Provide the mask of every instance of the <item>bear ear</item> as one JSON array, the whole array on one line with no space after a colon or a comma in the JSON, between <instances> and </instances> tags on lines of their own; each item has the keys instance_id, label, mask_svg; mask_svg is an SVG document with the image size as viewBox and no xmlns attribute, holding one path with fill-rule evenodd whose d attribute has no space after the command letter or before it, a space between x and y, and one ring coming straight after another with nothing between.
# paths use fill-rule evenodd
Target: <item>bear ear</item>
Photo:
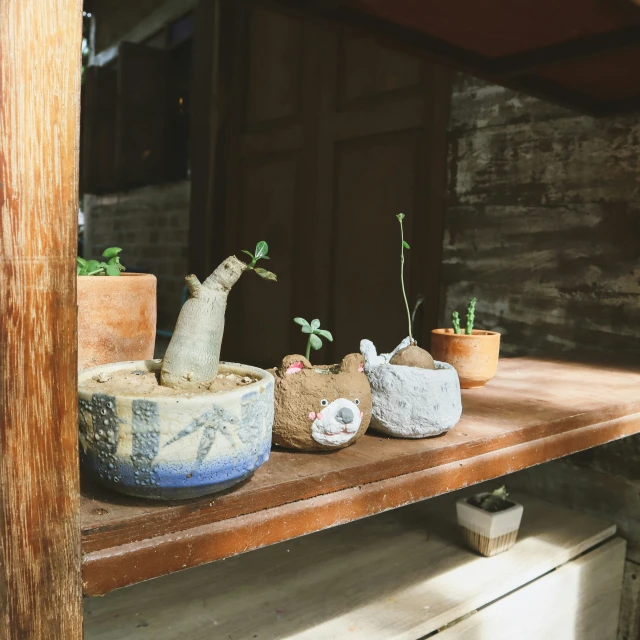
<instances>
[{"instance_id":1,"label":"bear ear","mask_svg":"<svg viewBox=\"0 0 640 640\"><path fill-rule=\"evenodd\" d=\"M293 355L288 355L283 358L279 371L280 375L289 375L297 373L305 369L310 369L312 366L310 362L303 356L298 354L291 354Z\"/></svg>"},{"instance_id":2,"label":"bear ear","mask_svg":"<svg viewBox=\"0 0 640 640\"><path fill-rule=\"evenodd\" d=\"M357 353L351 353L344 357L341 364L341 372L353 373L364 372L364 358L361 354Z\"/></svg>"}]
</instances>

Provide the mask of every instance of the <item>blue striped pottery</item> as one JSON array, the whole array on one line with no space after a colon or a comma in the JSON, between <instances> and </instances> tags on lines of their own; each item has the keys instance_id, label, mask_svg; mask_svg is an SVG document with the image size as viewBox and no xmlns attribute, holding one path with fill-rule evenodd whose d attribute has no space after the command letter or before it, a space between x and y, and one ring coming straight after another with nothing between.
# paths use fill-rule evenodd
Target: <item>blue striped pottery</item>
<instances>
[{"instance_id":1,"label":"blue striped pottery","mask_svg":"<svg viewBox=\"0 0 640 640\"><path fill-rule=\"evenodd\" d=\"M220 373L256 377L256 382L224 392L165 396L106 395L82 384L100 374L124 370L159 370L161 360L105 364L79 373L79 421L82 467L102 484L121 493L153 499L180 499L200 496L223 490L247 478L269 458L274 410L274 378L268 371L244 365L220 363Z\"/></svg>"}]
</instances>

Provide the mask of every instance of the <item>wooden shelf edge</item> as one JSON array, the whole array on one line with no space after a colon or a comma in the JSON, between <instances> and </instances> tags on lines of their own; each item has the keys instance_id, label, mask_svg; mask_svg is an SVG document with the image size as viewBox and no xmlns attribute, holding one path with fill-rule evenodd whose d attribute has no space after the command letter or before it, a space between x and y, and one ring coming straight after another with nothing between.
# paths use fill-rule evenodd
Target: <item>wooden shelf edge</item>
<instances>
[{"instance_id":1,"label":"wooden shelf edge","mask_svg":"<svg viewBox=\"0 0 640 640\"><path fill-rule=\"evenodd\" d=\"M83 585L85 596L103 595L115 589L308 534L446 493L622 438L640 432L640 412L628 416L588 426L432 468L343 490L178 532L85 554L83 558Z\"/></svg>"}]
</instances>

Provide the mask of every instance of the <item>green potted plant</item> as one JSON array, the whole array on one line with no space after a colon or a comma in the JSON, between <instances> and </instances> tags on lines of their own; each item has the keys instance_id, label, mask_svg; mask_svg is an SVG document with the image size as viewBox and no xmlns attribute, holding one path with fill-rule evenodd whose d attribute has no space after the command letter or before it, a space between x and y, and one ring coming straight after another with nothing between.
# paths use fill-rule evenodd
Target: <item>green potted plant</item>
<instances>
[{"instance_id":1,"label":"green potted plant","mask_svg":"<svg viewBox=\"0 0 640 640\"><path fill-rule=\"evenodd\" d=\"M186 276L186 282L190 295L182 308L164 359L106 364L83 371L79 376L79 401L81 454L84 468L103 485L127 494L158 499L179 499L207 494L227 488L249 477L269 456L273 418L273 376L267 371L246 365L221 363L219 359L228 293L244 272L253 271L267 280L276 280L275 274L255 266L258 260L268 258L267 243L259 242L249 265L230 255L203 283L194 275Z\"/></svg>"},{"instance_id":2,"label":"green potted plant","mask_svg":"<svg viewBox=\"0 0 640 640\"><path fill-rule=\"evenodd\" d=\"M103 251L102 260L87 260L77 257L78 348L78 366L79 370L107 363L131 360L153 359L156 331L156 277L150 274L127 273L120 261L121 247L112 247Z\"/></svg>"},{"instance_id":3,"label":"green potted plant","mask_svg":"<svg viewBox=\"0 0 640 640\"><path fill-rule=\"evenodd\" d=\"M498 366L500 343L500 333L492 331L480 330L474 328L477 299L475 297L470 300L467 311L466 326L461 329L459 314L456 310L452 312L452 328L432 330L431 339L431 350L435 357L452 365L456 370L460 378L461 387L465 389L479 388L485 385L495 374Z\"/></svg>"},{"instance_id":4,"label":"green potted plant","mask_svg":"<svg viewBox=\"0 0 640 640\"><path fill-rule=\"evenodd\" d=\"M485 556L492 556L508 550L515 544L523 513L523 506L514 501L508 499L508 494L504 486L490 492L486 492L458 500L456 506L458 523L461 529L465 542L469 547Z\"/></svg>"},{"instance_id":5,"label":"green potted plant","mask_svg":"<svg viewBox=\"0 0 640 640\"><path fill-rule=\"evenodd\" d=\"M460 420L462 409L458 376L452 365L434 360L429 353L417 345L412 333L412 319L407 299L404 282L404 251L410 248L404 237L403 230L404 214L397 214L400 225L400 238L401 288L407 315L409 335L390 353L378 354L375 345L370 341L365 339L360 342L360 349L365 358L365 372L371 385L373 404L371 427L383 433L401 438L420 438L438 435L452 428Z\"/></svg>"},{"instance_id":6,"label":"green potted plant","mask_svg":"<svg viewBox=\"0 0 640 640\"><path fill-rule=\"evenodd\" d=\"M276 445L305 451L324 450L336 450L354 444L365 432L370 422L372 401L370 387L363 370L363 360L360 354L348 354L339 365L312 365L310 361L311 350L319 350L322 346L322 338L332 342L332 333L320 328L320 320L314 319L310 323L299 317L293 320L301 326L302 333L308 337L305 356L295 354L286 356L279 367L272 370L275 380L275 414L273 430L273 441Z\"/></svg>"}]
</instances>

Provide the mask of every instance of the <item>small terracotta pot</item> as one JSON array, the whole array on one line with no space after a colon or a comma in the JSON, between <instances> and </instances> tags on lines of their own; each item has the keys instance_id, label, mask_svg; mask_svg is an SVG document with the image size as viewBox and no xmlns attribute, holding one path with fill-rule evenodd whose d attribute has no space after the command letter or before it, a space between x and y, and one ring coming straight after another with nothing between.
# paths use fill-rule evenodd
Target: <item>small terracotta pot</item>
<instances>
[{"instance_id":1,"label":"small terracotta pot","mask_svg":"<svg viewBox=\"0 0 640 640\"><path fill-rule=\"evenodd\" d=\"M482 387L495 375L499 358L500 334L496 332L480 330L473 330L472 335L460 334L455 334L452 328L433 330L431 336L431 354L435 360L439 360L451 364L458 372L461 388L466 389Z\"/></svg>"},{"instance_id":2,"label":"small terracotta pot","mask_svg":"<svg viewBox=\"0 0 640 640\"><path fill-rule=\"evenodd\" d=\"M80 371L87 368L114 362L148 360L153 359L156 333L156 277L149 274L125 274L118 277L102 276L78 276L78 366Z\"/></svg>"}]
</instances>

